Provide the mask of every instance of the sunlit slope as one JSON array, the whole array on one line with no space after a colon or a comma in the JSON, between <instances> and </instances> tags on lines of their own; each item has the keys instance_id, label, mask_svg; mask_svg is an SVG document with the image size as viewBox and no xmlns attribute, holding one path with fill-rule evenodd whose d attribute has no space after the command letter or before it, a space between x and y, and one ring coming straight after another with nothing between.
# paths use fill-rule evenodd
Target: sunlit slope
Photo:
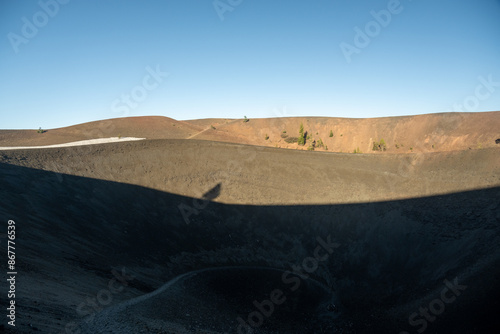
<instances>
[{"instance_id":1,"label":"sunlit slope","mask_svg":"<svg viewBox=\"0 0 500 334\"><path fill-rule=\"evenodd\" d=\"M431 153L373 155L317 152L289 150L197 140L144 140L136 142L127 142L67 148L12 151L0 152L0 162L53 171L55 176L64 180L64 174L68 174L139 185L171 193L198 198L218 184L221 190L215 200L224 203L253 204L323 204L365 202L418 197L500 186L500 148Z\"/></svg>"},{"instance_id":2,"label":"sunlit slope","mask_svg":"<svg viewBox=\"0 0 500 334\"><path fill-rule=\"evenodd\" d=\"M35 130L0 130L0 146L32 146L47 145L87 139L115 137L135 137L151 139L194 139L235 143L282 148L335 152L389 153L439 152L443 151L483 149L496 146L495 140L500 139L500 112L484 112L480 113L447 113L394 117L358 119L322 117L297 117L254 119L207 119L179 121L167 117L151 116L120 118L86 123L58 129L50 129L43 133L39 133ZM297 140L301 123L304 129L305 145L298 145ZM373 150L374 142L379 149Z\"/></svg>"}]
</instances>

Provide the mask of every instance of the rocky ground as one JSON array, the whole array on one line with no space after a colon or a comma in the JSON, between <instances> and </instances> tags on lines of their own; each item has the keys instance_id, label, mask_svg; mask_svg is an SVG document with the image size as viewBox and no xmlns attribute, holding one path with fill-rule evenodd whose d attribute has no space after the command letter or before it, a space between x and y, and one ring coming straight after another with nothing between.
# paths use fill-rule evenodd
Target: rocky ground
<instances>
[{"instance_id":1,"label":"rocky ground","mask_svg":"<svg viewBox=\"0 0 500 334\"><path fill-rule=\"evenodd\" d=\"M165 139L64 148L0 151L0 215L3 221L16 221L17 305L16 332L21 333L239 333L419 333L496 333L500 328L498 317L500 290L500 156L498 147L458 151L400 154L355 154L299 151L193 140ZM6 258L6 237L0 238L2 258ZM1 285L2 291L8 291L5 279Z\"/></svg>"}]
</instances>

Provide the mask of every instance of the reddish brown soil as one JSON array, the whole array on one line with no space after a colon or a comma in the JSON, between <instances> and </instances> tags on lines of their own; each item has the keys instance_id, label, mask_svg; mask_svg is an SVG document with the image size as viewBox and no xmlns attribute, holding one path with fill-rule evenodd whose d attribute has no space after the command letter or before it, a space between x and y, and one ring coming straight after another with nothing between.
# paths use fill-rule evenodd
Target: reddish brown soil
<instances>
[{"instance_id":1,"label":"reddish brown soil","mask_svg":"<svg viewBox=\"0 0 500 334\"><path fill-rule=\"evenodd\" d=\"M0 151L0 216L5 223L10 219L16 222L16 261L19 274L16 288L17 320L15 333L225 333L238 331L238 316L246 319L255 309L253 301L266 299L274 288L286 291L287 302L281 305L253 333L413 333L422 328L409 321L411 315L441 297L445 279L468 287L432 321L427 321L428 333L498 333L500 326L498 318L500 294L500 145L495 145L500 112L472 114L447 114L365 120L310 118L227 120L176 121L165 117L125 118L88 123L38 134L35 130L0 131L0 146L44 145L111 136L158 138L150 140L61 148ZM315 254L318 237L331 239L340 245L326 258L294 294L280 275ZM310 134L319 133L330 152L297 151L262 146L280 146L281 132L296 133L301 122ZM308 298L318 293L314 282L319 282L341 303L340 318L333 318L322 298ZM389 145L386 154L332 153L333 149L352 152L353 147L371 153L370 138L381 138ZM7 259L6 230L0 231L0 257ZM163 290L156 290L177 277L185 277ZM117 283L117 272L123 273L129 280ZM9 289L5 280L0 285L2 291ZM6 310L6 298L1 298L1 308ZM3 322L0 332L9 328ZM335 136L327 136L331 127Z\"/></svg>"},{"instance_id":2,"label":"reddish brown soil","mask_svg":"<svg viewBox=\"0 0 500 334\"><path fill-rule=\"evenodd\" d=\"M357 149L363 153L382 153L372 150L373 143L384 139L387 153L435 152L494 147L496 139L500 138L500 112L485 112L483 113L450 113L397 117L362 119L308 117L251 119L247 123L240 119L208 119L180 121L165 117L155 116L114 119L86 123L64 128L50 129L41 135L34 130L0 130L0 146L41 146L79 140L120 136L153 139L196 139L283 148L307 150L314 141L317 151L341 152L350 153ZM301 122L310 138L303 147L295 143L288 144L283 136L298 137ZM321 147L317 146L320 139L325 144ZM334 136L329 136L331 130Z\"/></svg>"}]
</instances>

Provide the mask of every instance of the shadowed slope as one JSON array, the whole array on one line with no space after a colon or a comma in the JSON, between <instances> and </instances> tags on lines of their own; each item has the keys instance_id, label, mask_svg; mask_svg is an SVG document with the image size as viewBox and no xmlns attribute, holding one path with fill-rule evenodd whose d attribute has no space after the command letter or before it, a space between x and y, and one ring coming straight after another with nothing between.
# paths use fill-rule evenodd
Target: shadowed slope
<instances>
[{"instance_id":1,"label":"shadowed slope","mask_svg":"<svg viewBox=\"0 0 500 334\"><path fill-rule=\"evenodd\" d=\"M163 283L183 274L206 268L235 267L261 267L287 271L313 255L318 244L318 237L340 244L309 276L337 294L345 309L339 319L325 324L324 331L381 332L418 329L409 325L408 316L440 295L445 279L452 281L456 276L467 289L435 319L428 328L453 332L485 332L498 324L499 271L500 211L498 202L500 187L433 197L386 202L334 205L256 206L206 202L138 186L69 175L58 176L52 172L0 164L0 216L17 221L18 270L23 276L18 283L19 323L18 332L32 333L27 320L43 332L63 333L66 325L79 322L96 330L106 329L118 333L113 325L117 319L102 317L94 312L161 287ZM222 308L218 317L188 323L176 322L174 310L183 297L167 289L172 297L163 308L162 320L177 324L177 333L211 330L218 332L228 326L236 330L238 323L235 314L246 320L254 300L261 301L262 295L245 294L248 284L235 278L231 292L241 285L243 297L232 307ZM137 313L144 315L126 327L152 332L158 324L154 320L159 311L153 298L147 304L135 303ZM194 310L213 301L212 296L234 295L223 287L204 285L211 280L193 281L192 289L202 288L208 295L192 293ZM112 294L112 301L104 299L103 290L109 289L113 269L123 268L126 275L133 276L119 293ZM287 327L278 317L265 321L259 329L270 333ZM298 323L297 333L307 333L307 323ZM107 302L94 307L89 304L88 299ZM205 193L218 194L210 191L216 184L207 185ZM280 282L267 273L270 279L260 283ZM222 197L225 187L223 182L218 191ZM221 323L216 320L226 316L227 322Z\"/></svg>"}]
</instances>

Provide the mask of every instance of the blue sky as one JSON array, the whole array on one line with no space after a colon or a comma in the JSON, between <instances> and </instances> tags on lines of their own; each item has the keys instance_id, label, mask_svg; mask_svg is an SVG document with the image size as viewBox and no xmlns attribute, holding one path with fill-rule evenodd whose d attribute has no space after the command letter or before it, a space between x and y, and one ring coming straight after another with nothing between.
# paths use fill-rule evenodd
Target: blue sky
<instances>
[{"instance_id":1,"label":"blue sky","mask_svg":"<svg viewBox=\"0 0 500 334\"><path fill-rule=\"evenodd\" d=\"M163 115L177 119L300 116L377 117L455 111L500 111L500 0L494 0L400 0L373 0L369 1L337 0L298 1L282 0L165 0L161 1L75 0L8 1L0 1L0 128L54 128L95 120L126 116Z\"/></svg>"}]
</instances>

